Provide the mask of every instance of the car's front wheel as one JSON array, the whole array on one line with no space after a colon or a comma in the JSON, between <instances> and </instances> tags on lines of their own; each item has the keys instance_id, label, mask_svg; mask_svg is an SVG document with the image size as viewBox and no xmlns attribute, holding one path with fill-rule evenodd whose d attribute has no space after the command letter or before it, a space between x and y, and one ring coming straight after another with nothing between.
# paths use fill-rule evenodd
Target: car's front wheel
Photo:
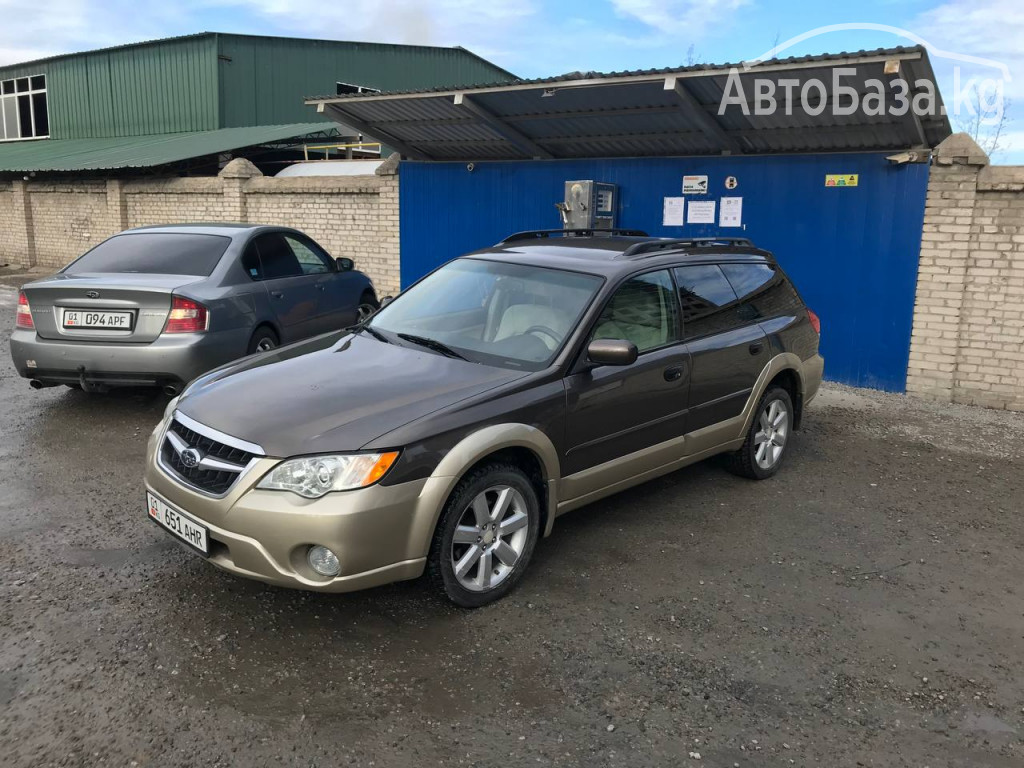
<instances>
[{"instance_id":1,"label":"car's front wheel","mask_svg":"<svg viewBox=\"0 0 1024 768\"><path fill-rule=\"evenodd\" d=\"M781 387L769 387L760 400L744 444L739 450L728 456L727 468L736 475L759 480L773 476L781 466L793 428L794 418L794 408L789 393Z\"/></svg>"},{"instance_id":2,"label":"car's front wheel","mask_svg":"<svg viewBox=\"0 0 1024 768\"><path fill-rule=\"evenodd\" d=\"M479 607L505 596L520 580L531 558L539 533L540 509L537 495L527 475L512 464L496 463L479 468L463 478L449 499L442 513L431 547L428 563L429 578L453 603L468 608Z\"/></svg>"}]
</instances>

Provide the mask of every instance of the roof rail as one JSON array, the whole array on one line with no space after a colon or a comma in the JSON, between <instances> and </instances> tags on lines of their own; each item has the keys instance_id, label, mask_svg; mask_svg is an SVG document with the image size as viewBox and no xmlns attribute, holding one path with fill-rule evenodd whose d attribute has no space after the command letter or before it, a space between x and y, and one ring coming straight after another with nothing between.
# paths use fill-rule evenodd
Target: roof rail
<instances>
[{"instance_id":1,"label":"roof rail","mask_svg":"<svg viewBox=\"0 0 1024 768\"><path fill-rule=\"evenodd\" d=\"M504 238L499 244L503 244L525 240L550 238L554 236L575 237L612 236L649 237L647 232L636 229L548 229L546 230L534 230L518 232Z\"/></svg>"},{"instance_id":2,"label":"roof rail","mask_svg":"<svg viewBox=\"0 0 1024 768\"><path fill-rule=\"evenodd\" d=\"M707 237L701 238L663 239L637 243L624 250L617 258L628 258L672 248L723 246L755 247L753 243L749 238L731 237Z\"/></svg>"}]
</instances>

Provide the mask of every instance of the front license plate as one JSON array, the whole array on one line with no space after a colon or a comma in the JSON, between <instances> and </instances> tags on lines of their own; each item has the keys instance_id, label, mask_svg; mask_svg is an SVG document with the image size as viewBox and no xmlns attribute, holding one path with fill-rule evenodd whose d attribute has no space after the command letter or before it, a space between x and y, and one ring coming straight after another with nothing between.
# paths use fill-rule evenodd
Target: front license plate
<instances>
[{"instance_id":1,"label":"front license plate","mask_svg":"<svg viewBox=\"0 0 1024 768\"><path fill-rule=\"evenodd\" d=\"M208 529L188 516L167 504L153 494L147 491L148 513L150 518L203 554L208 554Z\"/></svg>"},{"instance_id":2,"label":"front license plate","mask_svg":"<svg viewBox=\"0 0 1024 768\"><path fill-rule=\"evenodd\" d=\"M93 328L119 330L129 330L131 326L132 312L71 310L63 310L63 328Z\"/></svg>"}]
</instances>

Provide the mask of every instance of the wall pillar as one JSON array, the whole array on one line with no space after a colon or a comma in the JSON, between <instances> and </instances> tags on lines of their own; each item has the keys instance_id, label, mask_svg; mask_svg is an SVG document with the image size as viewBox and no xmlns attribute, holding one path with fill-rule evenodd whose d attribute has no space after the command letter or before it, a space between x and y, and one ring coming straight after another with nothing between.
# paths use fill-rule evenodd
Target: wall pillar
<instances>
[{"instance_id":1,"label":"wall pillar","mask_svg":"<svg viewBox=\"0 0 1024 768\"><path fill-rule=\"evenodd\" d=\"M399 180L400 156L396 153L389 156L374 172L382 181L378 197L377 236L380 269L375 284L379 298L397 294L401 289L399 190Z\"/></svg>"},{"instance_id":2,"label":"wall pillar","mask_svg":"<svg viewBox=\"0 0 1024 768\"><path fill-rule=\"evenodd\" d=\"M14 230L11 234L12 248L20 257L20 264L28 268L36 266L36 253L32 209L26 181L16 179L12 184L12 194Z\"/></svg>"},{"instance_id":3,"label":"wall pillar","mask_svg":"<svg viewBox=\"0 0 1024 768\"><path fill-rule=\"evenodd\" d=\"M128 214L123 180L118 179L106 181L107 225L108 235L113 235L128 228Z\"/></svg>"},{"instance_id":4,"label":"wall pillar","mask_svg":"<svg viewBox=\"0 0 1024 768\"><path fill-rule=\"evenodd\" d=\"M968 135L960 133L949 137L936 148L928 186L917 282L913 327L907 377L907 393L943 402L952 402L954 398L966 287L975 233L973 225L979 174L989 162L988 157Z\"/></svg>"},{"instance_id":5,"label":"wall pillar","mask_svg":"<svg viewBox=\"0 0 1024 768\"><path fill-rule=\"evenodd\" d=\"M224 220L247 224L248 218L245 184L250 179L264 176L255 165L246 159L242 158L236 158L228 163L218 174L223 183L223 212Z\"/></svg>"}]
</instances>

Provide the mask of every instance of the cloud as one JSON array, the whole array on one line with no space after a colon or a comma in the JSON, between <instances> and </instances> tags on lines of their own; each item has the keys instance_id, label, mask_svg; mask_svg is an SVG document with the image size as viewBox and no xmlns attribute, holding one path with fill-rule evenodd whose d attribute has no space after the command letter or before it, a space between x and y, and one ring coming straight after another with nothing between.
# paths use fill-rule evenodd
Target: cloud
<instances>
[{"instance_id":1,"label":"cloud","mask_svg":"<svg viewBox=\"0 0 1024 768\"><path fill-rule=\"evenodd\" d=\"M1014 129L1024 103L1024 5L1018 0L950 0L920 14L908 27L937 47L957 53L985 57L1007 65L1012 80L1003 83L1004 95L1008 98L1006 113L1009 122L1000 142L1002 149L994 159L1012 158L1016 161L1024 160L1024 132ZM1002 80L1002 73L995 68L933 58L932 62L947 107L952 113L957 104L954 82L954 67L960 67L960 83L963 91L972 78ZM971 122L963 110L966 101L960 100L962 118L950 113L950 118L954 131ZM990 132L992 128L983 126L981 130Z\"/></svg>"},{"instance_id":2,"label":"cloud","mask_svg":"<svg viewBox=\"0 0 1024 768\"><path fill-rule=\"evenodd\" d=\"M366 40L412 44L477 47L509 47L509 34L520 31L521 25L539 12L535 0L491 0L482 3L477 0L352 0L342 3L326 3L321 0L206 0L207 7L228 7L244 11L277 27L282 32L338 39Z\"/></svg>"},{"instance_id":3,"label":"cloud","mask_svg":"<svg viewBox=\"0 0 1024 768\"><path fill-rule=\"evenodd\" d=\"M656 36L673 37L681 36L684 41L691 42L715 31L716 26L732 21L734 15L739 8L750 4L751 0L611 0L618 16L638 21L650 28Z\"/></svg>"}]
</instances>

